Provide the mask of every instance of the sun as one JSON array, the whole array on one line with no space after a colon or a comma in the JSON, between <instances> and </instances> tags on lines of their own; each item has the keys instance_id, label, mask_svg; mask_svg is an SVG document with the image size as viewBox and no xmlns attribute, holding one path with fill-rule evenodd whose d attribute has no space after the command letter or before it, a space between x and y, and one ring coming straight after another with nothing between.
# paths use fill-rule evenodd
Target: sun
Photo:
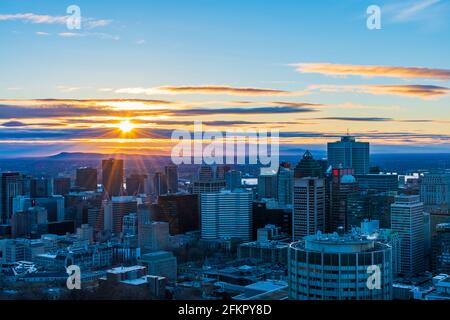
<instances>
[{"instance_id":1,"label":"sun","mask_svg":"<svg viewBox=\"0 0 450 320\"><path fill-rule=\"evenodd\" d=\"M128 133L132 131L135 127L133 123L128 120L123 120L125 121L122 121L118 124L118 128L124 133Z\"/></svg>"}]
</instances>

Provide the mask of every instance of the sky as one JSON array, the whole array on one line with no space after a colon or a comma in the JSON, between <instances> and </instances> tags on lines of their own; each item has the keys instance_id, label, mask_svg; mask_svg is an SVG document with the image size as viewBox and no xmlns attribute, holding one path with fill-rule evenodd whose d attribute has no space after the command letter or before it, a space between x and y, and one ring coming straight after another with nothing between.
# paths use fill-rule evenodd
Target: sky
<instances>
[{"instance_id":1,"label":"sky","mask_svg":"<svg viewBox=\"0 0 450 320\"><path fill-rule=\"evenodd\" d=\"M170 138L174 130L192 130L194 121L202 121L204 130L212 131L262 129L280 130L281 151L287 153L302 149L325 150L327 143L348 132L362 141L370 141L372 153L450 152L450 36L450 0L363 1L359 0L331 1L184 0L114 1L19 1L1 0L0 5L0 149L1 157L44 156L64 152L169 154L174 142ZM369 5L380 7L381 29L368 29ZM77 5L81 14L80 30L68 28L67 20L73 14L66 9L71 5Z\"/></svg>"}]
</instances>

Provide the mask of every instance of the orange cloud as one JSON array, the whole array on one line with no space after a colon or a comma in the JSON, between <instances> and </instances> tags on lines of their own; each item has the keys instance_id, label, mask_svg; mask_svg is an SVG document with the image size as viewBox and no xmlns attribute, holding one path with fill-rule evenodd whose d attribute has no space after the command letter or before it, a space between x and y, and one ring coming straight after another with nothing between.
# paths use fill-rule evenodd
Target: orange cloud
<instances>
[{"instance_id":1,"label":"orange cloud","mask_svg":"<svg viewBox=\"0 0 450 320\"><path fill-rule=\"evenodd\" d=\"M318 73L326 75L334 75L338 76L353 75L365 76L376 77L374 76L383 77L408 78L423 78L447 80L450 80L450 70L446 69L437 69L418 67L379 66L343 64L321 63L302 63L293 65L299 73Z\"/></svg>"}]
</instances>

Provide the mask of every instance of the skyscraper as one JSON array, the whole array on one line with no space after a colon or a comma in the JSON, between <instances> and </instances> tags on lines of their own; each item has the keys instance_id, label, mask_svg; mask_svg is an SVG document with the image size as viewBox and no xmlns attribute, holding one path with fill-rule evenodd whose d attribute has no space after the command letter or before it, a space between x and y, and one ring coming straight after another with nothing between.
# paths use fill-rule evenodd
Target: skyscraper
<instances>
[{"instance_id":1,"label":"skyscraper","mask_svg":"<svg viewBox=\"0 0 450 320\"><path fill-rule=\"evenodd\" d=\"M278 195L278 184L277 179L278 177L276 173L270 173L264 172L266 173L261 173L258 177L258 198L261 199L268 198L272 198L276 199Z\"/></svg>"},{"instance_id":2,"label":"skyscraper","mask_svg":"<svg viewBox=\"0 0 450 320\"><path fill-rule=\"evenodd\" d=\"M302 158L295 168L294 171L294 175L296 178L311 177L323 177L324 173L324 169L322 165L319 161L314 159L310 151L306 151L302 157Z\"/></svg>"},{"instance_id":3,"label":"skyscraper","mask_svg":"<svg viewBox=\"0 0 450 320\"><path fill-rule=\"evenodd\" d=\"M165 166L165 174L167 181L167 188L169 193L177 193L178 191L178 167L175 165L168 165L170 166Z\"/></svg>"},{"instance_id":4,"label":"skyscraper","mask_svg":"<svg viewBox=\"0 0 450 320\"><path fill-rule=\"evenodd\" d=\"M5 172L1 174L0 181L0 205L1 223L5 224L10 222L9 221L13 212L13 198L19 195L24 195L24 179L23 175L17 172Z\"/></svg>"},{"instance_id":5,"label":"skyscraper","mask_svg":"<svg viewBox=\"0 0 450 320\"><path fill-rule=\"evenodd\" d=\"M53 194L56 195L63 195L63 196L67 195L70 191L71 183L71 179L68 177L57 177L53 179Z\"/></svg>"},{"instance_id":6,"label":"skyscraper","mask_svg":"<svg viewBox=\"0 0 450 320\"><path fill-rule=\"evenodd\" d=\"M328 143L328 162L333 168L337 168L341 167L346 168L353 168L356 176L357 175L369 174L369 142L356 142L355 137L349 136L343 136L340 141Z\"/></svg>"},{"instance_id":7,"label":"skyscraper","mask_svg":"<svg viewBox=\"0 0 450 320\"><path fill-rule=\"evenodd\" d=\"M143 174L131 174L130 176L126 178L126 186L127 194L131 196L134 195L147 193L146 192L145 188L147 179L147 175Z\"/></svg>"},{"instance_id":8,"label":"skyscraper","mask_svg":"<svg viewBox=\"0 0 450 320\"><path fill-rule=\"evenodd\" d=\"M282 164L279 168L277 175L277 199L280 206L292 205L293 183L294 176L294 172L290 168L290 167Z\"/></svg>"},{"instance_id":9,"label":"skyscraper","mask_svg":"<svg viewBox=\"0 0 450 320\"><path fill-rule=\"evenodd\" d=\"M234 191L224 190L218 193L204 193L200 195L201 219L201 237L205 240L215 240L227 238L238 238L245 241L250 241L252 236L252 193L242 189L237 189Z\"/></svg>"},{"instance_id":10,"label":"skyscraper","mask_svg":"<svg viewBox=\"0 0 450 320\"><path fill-rule=\"evenodd\" d=\"M325 182L323 178L313 177L307 177L303 178L294 178L293 201L293 221L292 225L293 229L292 234L294 241L300 240L305 236L315 234L319 231L324 231L326 219L325 210Z\"/></svg>"},{"instance_id":11,"label":"skyscraper","mask_svg":"<svg viewBox=\"0 0 450 320\"><path fill-rule=\"evenodd\" d=\"M183 234L190 231L199 230L200 220L198 195L190 194L169 194L165 195L162 195L158 197L156 206L153 215L154 220L167 222L169 226L169 230L171 235Z\"/></svg>"},{"instance_id":12,"label":"skyscraper","mask_svg":"<svg viewBox=\"0 0 450 320\"><path fill-rule=\"evenodd\" d=\"M32 198L41 197L45 197L50 196L51 191L50 187L49 180L45 178L34 178L30 180L30 197Z\"/></svg>"},{"instance_id":13,"label":"skyscraper","mask_svg":"<svg viewBox=\"0 0 450 320\"><path fill-rule=\"evenodd\" d=\"M233 190L237 188L240 188L242 184L241 179L242 181L242 172L237 170L231 170L225 173L226 188L229 190Z\"/></svg>"},{"instance_id":14,"label":"skyscraper","mask_svg":"<svg viewBox=\"0 0 450 320\"><path fill-rule=\"evenodd\" d=\"M123 217L131 213L137 213L137 199L132 196L120 196L116 197L113 197L112 200L105 202L103 206L104 212L104 223L105 229L112 231L113 234L119 234L122 232L123 222Z\"/></svg>"},{"instance_id":15,"label":"skyscraper","mask_svg":"<svg viewBox=\"0 0 450 320\"><path fill-rule=\"evenodd\" d=\"M165 194L167 194L168 189L167 182L167 178L165 174L161 172L157 172L154 174L153 181L153 190L155 195L159 196Z\"/></svg>"},{"instance_id":16,"label":"skyscraper","mask_svg":"<svg viewBox=\"0 0 450 320\"><path fill-rule=\"evenodd\" d=\"M328 208L329 212L327 214L327 223L326 230L331 233L337 231L339 227L346 228L347 226L347 209L348 197L352 194L357 192L358 186L353 174L354 170L352 169L344 169L340 168L338 169L333 169L329 184L330 191L329 194L330 203Z\"/></svg>"},{"instance_id":17,"label":"skyscraper","mask_svg":"<svg viewBox=\"0 0 450 320\"><path fill-rule=\"evenodd\" d=\"M123 188L124 176L124 165L123 160L119 159L108 159L106 160L102 160L102 183L105 191L108 193L109 197L118 196L120 195Z\"/></svg>"},{"instance_id":18,"label":"skyscraper","mask_svg":"<svg viewBox=\"0 0 450 320\"><path fill-rule=\"evenodd\" d=\"M421 181L420 190L420 194L421 200L425 206L431 207L448 206L450 205L450 173L443 173L433 172L425 174Z\"/></svg>"},{"instance_id":19,"label":"skyscraper","mask_svg":"<svg viewBox=\"0 0 450 320\"><path fill-rule=\"evenodd\" d=\"M424 220L423 203L420 202L419 196L411 195L402 195L396 197L395 203L391 204L391 230L399 234L400 242L400 273L408 275L414 275L425 271L424 260L425 243L424 226Z\"/></svg>"},{"instance_id":20,"label":"skyscraper","mask_svg":"<svg viewBox=\"0 0 450 320\"><path fill-rule=\"evenodd\" d=\"M76 186L84 189L89 191L93 191L97 190L97 169L89 167L82 167L76 169L76 177L75 184ZM107 160L103 160L103 162L105 161L109 161Z\"/></svg>"},{"instance_id":21,"label":"skyscraper","mask_svg":"<svg viewBox=\"0 0 450 320\"><path fill-rule=\"evenodd\" d=\"M218 192L222 189L225 188L226 184L224 178L218 179L216 173L215 175L212 167L207 165L202 165L199 170L197 176L194 180L192 184L192 194L198 194L214 192Z\"/></svg>"}]
</instances>

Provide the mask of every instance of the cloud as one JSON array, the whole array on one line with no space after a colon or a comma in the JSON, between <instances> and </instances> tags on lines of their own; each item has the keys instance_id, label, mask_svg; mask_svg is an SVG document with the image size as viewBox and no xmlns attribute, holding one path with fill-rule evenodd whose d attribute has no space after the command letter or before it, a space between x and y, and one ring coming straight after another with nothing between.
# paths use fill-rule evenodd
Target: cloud
<instances>
[{"instance_id":1,"label":"cloud","mask_svg":"<svg viewBox=\"0 0 450 320\"><path fill-rule=\"evenodd\" d=\"M146 43L146 41L142 39L135 42L137 43L135 44L142 45Z\"/></svg>"},{"instance_id":2,"label":"cloud","mask_svg":"<svg viewBox=\"0 0 450 320\"><path fill-rule=\"evenodd\" d=\"M393 121L393 119L392 118L372 117L323 117L319 118L314 118L314 120L329 120L348 121L352 121L371 122L376 122Z\"/></svg>"},{"instance_id":3,"label":"cloud","mask_svg":"<svg viewBox=\"0 0 450 320\"><path fill-rule=\"evenodd\" d=\"M220 94L244 96L274 96L297 95L302 95L306 93L302 92L291 92L283 90L262 88L242 87L235 87L220 85L204 85L200 86L165 86L153 88L147 88L139 87L118 89L114 92L122 94L124 93L131 94L144 94L148 95L159 94Z\"/></svg>"},{"instance_id":4,"label":"cloud","mask_svg":"<svg viewBox=\"0 0 450 320\"><path fill-rule=\"evenodd\" d=\"M69 16L60 16L42 15L31 13L19 13L15 14L0 14L0 21L20 21L27 22L35 24L66 24L67 20ZM81 22L83 28L83 25L90 29L107 26L112 23L112 20L104 19L82 18Z\"/></svg>"},{"instance_id":5,"label":"cloud","mask_svg":"<svg viewBox=\"0 0 450 320\"><path fill-rule=\"evenodd\" d=\"M47 36L51 34L46 32L41 32L39 31L35 33L36 35L41 36Z\"/></svg>"},{"instance_id":6,"label":"cloud","mask_svg":"<svg viewBox=\"0 0 450 320\"><path fill-rule=\"evenodd\" d=\"M350 92L365 93L377 95L395 95L428 98L436 97L450 94L450 88L432 85L313 85L308 88L311 90L318 90L322 92Z\"/></svg>"},{"instance_id":7,"label":"cloud","mask_svg":"<svg viewBox=\"0 0 450 320\"><path fill-rule=\"evenodd\" d=\"M380 66L343 64L320 63L302 63L293 65L299 73L317 73L327 75L339 76L354 75L376 77L383 77L406 78L404 79L413 78L422 78L446 80L450 80L450 69L438 69L419 67Z\"/></svg>"},{"instance_id":8,"label":"cloud","mask_svg":"<svg viewBox=\"0 0 450 320\"><path fill-rule=\"evenodd\" d=\"M392 13L392 20L396 22L401 22L410 21L414 19L418 19L420 14L426 10L441 2L440 0L421 0L419 1L404 1L401 3L388 6L384 8L388 13Z\"/></svg>"}]
</instances>

